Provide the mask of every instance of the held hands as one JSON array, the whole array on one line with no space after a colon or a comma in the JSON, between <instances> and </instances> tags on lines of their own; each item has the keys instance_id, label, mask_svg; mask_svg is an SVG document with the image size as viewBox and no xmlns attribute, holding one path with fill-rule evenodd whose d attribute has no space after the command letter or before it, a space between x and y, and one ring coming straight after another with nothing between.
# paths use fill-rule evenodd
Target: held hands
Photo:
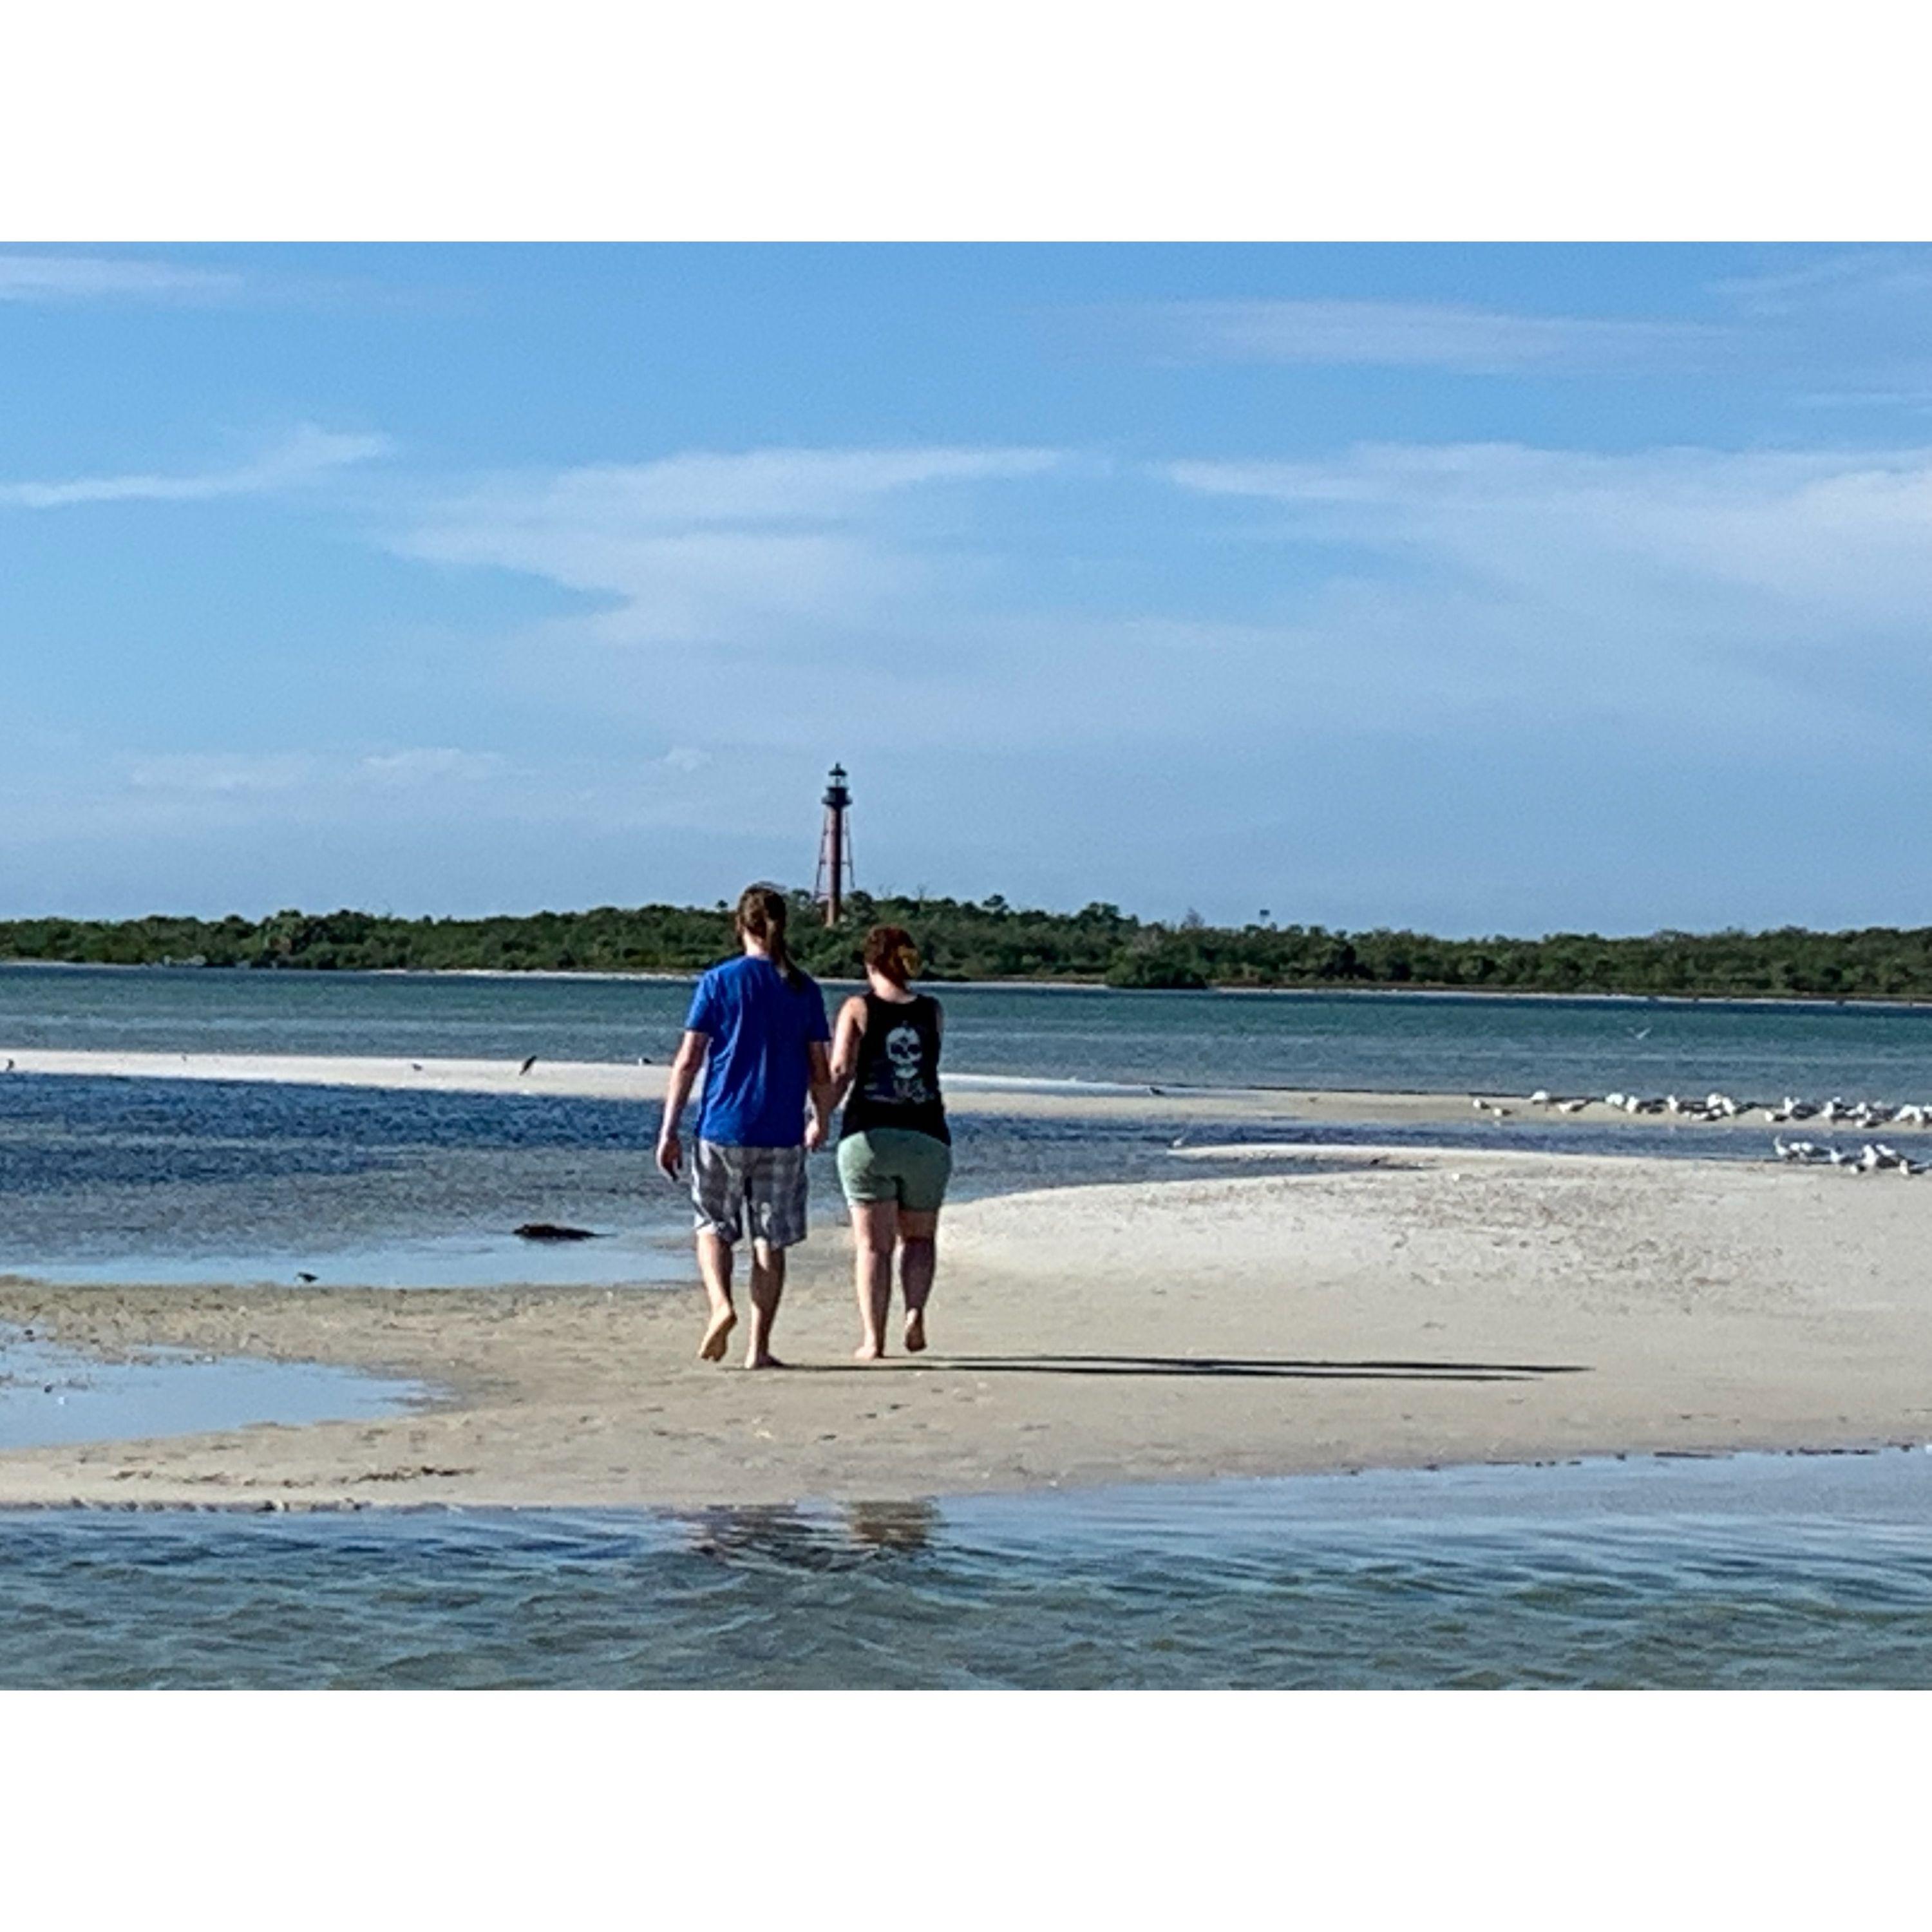
<instances>
[{"instance_id":1,"label":"held hands","mask_svg":"<svg viewBox=\"0 0 1932 1932\"><path fill-rule=\"evenodd\" d=\"M674 1183L678 1180L682 1157L682 1148L680 1136L674 1127L666 1126L661 1133L656 1151L656 1165Z\"/></svg>"}]
</instances>

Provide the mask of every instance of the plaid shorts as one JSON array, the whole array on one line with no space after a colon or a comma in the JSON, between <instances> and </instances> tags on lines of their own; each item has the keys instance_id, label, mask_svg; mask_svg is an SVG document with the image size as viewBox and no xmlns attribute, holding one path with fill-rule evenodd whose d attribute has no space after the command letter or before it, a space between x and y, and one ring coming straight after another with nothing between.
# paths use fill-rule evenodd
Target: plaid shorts
<instances>
[{"instance_id":1,"label":"plaid shorts","mask_svg":"<svg viewBox=\"0 0 1932 1932\"><path fill-rule=\"evenodd\" d=\"M806 1156L803 1147L772 1148L732 1146L698 1140L692 1166L691 1189L696 1232L712 1234L734 1244L742 1238L747 1220L752 1239L776 1250L789 1247L806 1238L807 1210Z\"/></svg>"}]
</instances>

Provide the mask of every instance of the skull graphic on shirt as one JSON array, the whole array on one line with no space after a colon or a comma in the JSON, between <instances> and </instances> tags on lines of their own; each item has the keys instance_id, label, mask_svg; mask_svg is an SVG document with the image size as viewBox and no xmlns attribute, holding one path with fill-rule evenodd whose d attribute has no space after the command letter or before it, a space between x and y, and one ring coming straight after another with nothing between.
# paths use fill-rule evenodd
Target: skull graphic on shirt
<instances>
[{"instance_id":1,"label":"skull graphic on shirt","mask_svg":"<svg viewBox=\"0 0 1932 1932\"><path fill-rule=\"evenodd\" d=\"M922 1047L918 1030L910 1025L899 1025L888 1031L884 1041L884 1052L892 1072L894 1100L904 1102L920 1102L926 1097L926 1085L921 1076Z\"/></svg>"}]
</instances>

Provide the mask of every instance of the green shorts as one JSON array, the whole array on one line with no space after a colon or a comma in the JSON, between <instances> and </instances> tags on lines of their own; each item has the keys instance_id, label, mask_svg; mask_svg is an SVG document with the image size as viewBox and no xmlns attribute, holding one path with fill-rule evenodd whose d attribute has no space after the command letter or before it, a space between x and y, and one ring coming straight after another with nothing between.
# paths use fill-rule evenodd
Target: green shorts
<instances>
[{"instance_id":1,"label":"green shorts","mask_svg":"<svg viewBox=\"0 0 1932 1932\"><path fill-rule=\"evenodd\" d=\"M840 1180L848 1202L854 1204L892 1202L906 1210L921 1213L936 1213L942 1205L950 1172L952 1151L948 1144L924 1132L902 1128L878 1127L845 1136L838 1142L837 1162Z\"/></svg>"}]
</instances>

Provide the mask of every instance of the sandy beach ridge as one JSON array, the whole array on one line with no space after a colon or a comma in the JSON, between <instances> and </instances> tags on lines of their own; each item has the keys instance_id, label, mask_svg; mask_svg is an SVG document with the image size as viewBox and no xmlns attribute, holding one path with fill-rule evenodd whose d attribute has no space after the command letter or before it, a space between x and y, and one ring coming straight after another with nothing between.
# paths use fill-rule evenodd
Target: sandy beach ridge
<instances>
[{"instance_id":1,"label":"sandy beach ridge","mask_svg":"<svg viewBox=\"0 0 1932 1932\"><path fill-rule=\"evenodd\" d=\"M1466 1096L1370 1096L1253 1094L1085 1094L1003 1087L959 1092L958 1108L1227 1120L1250 1112L1282 1124L1273 1145L1176 1148L1173 1180L1037 1190L954 1205L944 1220L932 1354L854 1365L848 1241L821 1229L796 1255L778 1345L791 1370L758 1375L696 1363L698 1292L521 1287L484 1291L62 1286L0 1278L0 1322L102 1356L155 1346L338 1364L419 1378L442 1392L428 1408L388 1420L17 1451L0 1456L0 1504L124 1506L626 1505L914 1498L951 1492L1622 1453L1865 1446L1932 1438L1932 1282L1923 1268L1932 1186L1776 1165L1520 1150L1292 1144L1298 1120L1468 1119ZM464 1063L16 1053L20 1070L247 1078L655 1099L662 1069ZM1195 1164L1236 1153L1259 1171L1209 1178Z\"/></svg>"},{"instance_id":2,"label":"sandy beach ridge","mask_svg":"<svg viewBox=\"0 0 1932 1932\"><path fill-rule=\"evenodd\" d=\"M1179 1120L1264 1118L1341 1124L1502 1124L1493 1112L1478 1112L1476 1100L1505 1108L1507 1119L1597 1127L1771 1127L1761 1113L1730 1121L1626 1112L1594 1096L1581 1112L1563 1114L1528 1096L1492 1090L1432 1092L1328 1090L1300 1087L1234 1088L1088 1082L1061 1078L949 1073L946 1085L948 1108L962 1114L1102 1119L1158 1116ZM521 1060L435 1058L158 1052L0 1047L0 1065L20 1075L272 1083L426 1092L538 1096L645 1102L662 1102L668 1068L654 1064L536 1059L525 1071ZM1932 1131L1894 1120L1885 1125L1886 1135Z\"/></svg>"}]
</instances>

